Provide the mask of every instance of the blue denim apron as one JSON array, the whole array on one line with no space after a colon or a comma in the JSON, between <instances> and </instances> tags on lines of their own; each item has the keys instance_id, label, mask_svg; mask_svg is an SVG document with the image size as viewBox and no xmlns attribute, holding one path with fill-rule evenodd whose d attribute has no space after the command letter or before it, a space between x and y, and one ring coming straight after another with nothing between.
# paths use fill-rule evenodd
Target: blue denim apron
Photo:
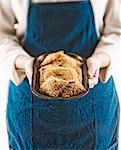
<instances>
[{"instance_id":1,"label":"blue denim apron","mask_svg":"<svg viewBox=\"0 0 121 150\"><path fill-rule=\"evenodd\" d=\"M98 85L93 88L85 97L77 99L67 100L44 100L32 94L27 78L19 86L15 86L15 84L10 81L9 95L7 109L7 123L10 148L16 150L107 150L117 150L118 140L119 107L119 104L114 83L112 76L107 83L103 84L99 81ZM92 55L99 40L95 28L94 17L90 1L80 1L78 2L52 3L30 3L28 17L27 32L23 46L28 53L32 56L37 56L44 52L55 51L61 49L79 54L87 58Z\"/></svg>"}]
</instances>

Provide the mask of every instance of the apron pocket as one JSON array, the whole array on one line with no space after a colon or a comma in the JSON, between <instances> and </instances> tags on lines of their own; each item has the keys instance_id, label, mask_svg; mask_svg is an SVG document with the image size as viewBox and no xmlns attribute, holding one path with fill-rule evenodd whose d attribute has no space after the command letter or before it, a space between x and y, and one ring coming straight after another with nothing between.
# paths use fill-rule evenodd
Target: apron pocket
<instances>
[{"instance_id":1,"label":"apron pocket","mask_svg":"<svg viewBox=\"0 0 121 150\"><path fill-rule=\"evenodd\" d=\"M82 100L66 101L52 101L48 100L48 101L38 99L40 100L34 100L33 111L33 135L34 143L44 142L44 141L39 139L46 139L44 143L48 143L46 140L51 140L52 136L55 140L59 136L64 138L65 143L68 143L67 145L71 145L69 143L72 143L72 139L73 140L73 144L77 142L77 143L81 145L81 142L85 144L87 142L88 144L91 140L92 143L94 143L95 136L94 121L95 121L93 112L91 104L82 101L82 103L79 102Z\"/></svg>"},{"instance_id":2,"label":"apron pocket","mask_svg":"<svg viewBox=\"0 0 121 150\"><path fill-rule=\"evenodd\" d=\"M24 101L22 100L26 99L32 99L31 96L32 95L31 90L29 85L28 80L26 77L21 84L17 86L10 80L9 89L9 96L12 97L10 96L14 97L15 102L16 100L17 99Z\"/></svg>"}]
</instances>

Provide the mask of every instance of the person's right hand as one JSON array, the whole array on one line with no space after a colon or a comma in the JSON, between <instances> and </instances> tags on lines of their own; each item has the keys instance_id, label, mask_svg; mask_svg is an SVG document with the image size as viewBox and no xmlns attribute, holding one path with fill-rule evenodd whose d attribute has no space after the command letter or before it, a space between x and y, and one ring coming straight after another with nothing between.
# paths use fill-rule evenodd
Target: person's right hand
<instances>
[{"instance_id":1,"label":"person's right hand","mask_svg":"<svg viewBox=\"0 0 121 150\"><path fill-rule=\"evenodd\" d=\"M33 66L34 57L22 55L21 55L17 57L15 61L16 70L17 69L25 70L24 71L28 79L30 86L32 81Z\"/></svg>"},{"instance_id":2,"label":"person's right hand","mask_svg":"<svg viewBox=\"0 0 121 150\"><path fill-rule=\"evenodd\" d=\"M30 86L32 84L32 80L33 68L33 64L34 58L31 58L27 63L25 67L25 72L28 79Z\"/></svg>"}]
</instances>

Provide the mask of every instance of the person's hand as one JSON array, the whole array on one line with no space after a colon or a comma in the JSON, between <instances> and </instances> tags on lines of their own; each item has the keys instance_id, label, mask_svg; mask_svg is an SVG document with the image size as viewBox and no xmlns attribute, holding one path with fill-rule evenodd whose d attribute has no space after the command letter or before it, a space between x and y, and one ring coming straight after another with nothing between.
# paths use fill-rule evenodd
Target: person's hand
<instances>
[{"instance_id":1,"label":"person's hand","mask_svg":"<svg viewBox=\"0 0 121 150\"><path fill-rule=\"evenodd\" d=\"M28 79L30 85L31 87L32 81L33 67L34 57L32 57L28 55L29 56L21 55L17 57L15 61L15 65L17 69L20 69L24 70L25 73ZM41 56L40 54L39 59L44 56L42 54Z\"/></svg>"},{"instance_id":2,"label":"person's hand","mask_svg":"<svg viewBox=\"0 0 121 150\"><path fill-rule=\"evenodd\" d=\"M20 55L16 58L15 63L16 69L24 70L25 73L28 79L30 85L31 85L32 77L33 69L33 65L34 57L22 55Z\"/></svg>"},{"instance_id":3,"label":"person's hand","mask_svg":"<svg viewBox=\"0 0 121 150\"><path fill-rule=\"evenodd\" d=\"M101 68L107 67L110 63L110 57L108 56L109 55L103 52L98 52L100 53L96 53L92 55L92 56L87 59L88 74L89 82L89 87L92 88L96 85L98 84L99 75L100 69Z\"/></svg>"},{"instance_id":4,"label":"person's hand","mask_svg":"<svg viewBox=\"0 0 121 150\"><path fill-rule=\"evenodd\" d=\"M94 56L91 57L87 59L88 74L89 83L89 87L92 88L96 85L98 84L98 80L100 67L101 66L99 62L96 57L92 57Z\"/></svg>"},{"instance_id":5,"label":"person's hand","mask_svg":"<svg viewBox=\"0 0 121 150\"><path fill-rule=\"evenodd\" d=\"M32 80L33 68L33 64L34 58L33 57L29 60L28 61L25 67L25 73L28 79L30 86L32 84Z\"/></svg>"}]
</instances>

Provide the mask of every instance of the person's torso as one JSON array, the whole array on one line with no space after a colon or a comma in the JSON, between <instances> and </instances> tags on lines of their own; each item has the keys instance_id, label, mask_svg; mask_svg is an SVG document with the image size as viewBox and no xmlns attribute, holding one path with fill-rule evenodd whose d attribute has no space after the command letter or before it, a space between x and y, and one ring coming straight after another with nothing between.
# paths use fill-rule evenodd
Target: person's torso
<instances>
[{"instance_id":1,"label":"person's torso","mask_svg":"<svg viewBox=\"0 0 121 150\"><path fill-rule=\"evenodd\" d=\"M22 39L24 38L24 33L26 32L27 22L27 16L28 12L29 0L17 0L16 2L13 0L11 0L10 3L11 6L14 14L18 23L18 26L16 30L16 33L19 38ZM103 29L104 21L103 23L103 18L105 13L106 7L108 3L109 0L98 1L96 0L91 0L91 2L92 6L95 19L96 30L99 37L100 35L100 34ZM33 0L33 3L38 3L49 2L53 2L51 3L56 2L56 3L59 2L64 2L75 1L75 0ZM81 0L77 0L76 1L80 1Z\"/></svg>"}]
</instances>

